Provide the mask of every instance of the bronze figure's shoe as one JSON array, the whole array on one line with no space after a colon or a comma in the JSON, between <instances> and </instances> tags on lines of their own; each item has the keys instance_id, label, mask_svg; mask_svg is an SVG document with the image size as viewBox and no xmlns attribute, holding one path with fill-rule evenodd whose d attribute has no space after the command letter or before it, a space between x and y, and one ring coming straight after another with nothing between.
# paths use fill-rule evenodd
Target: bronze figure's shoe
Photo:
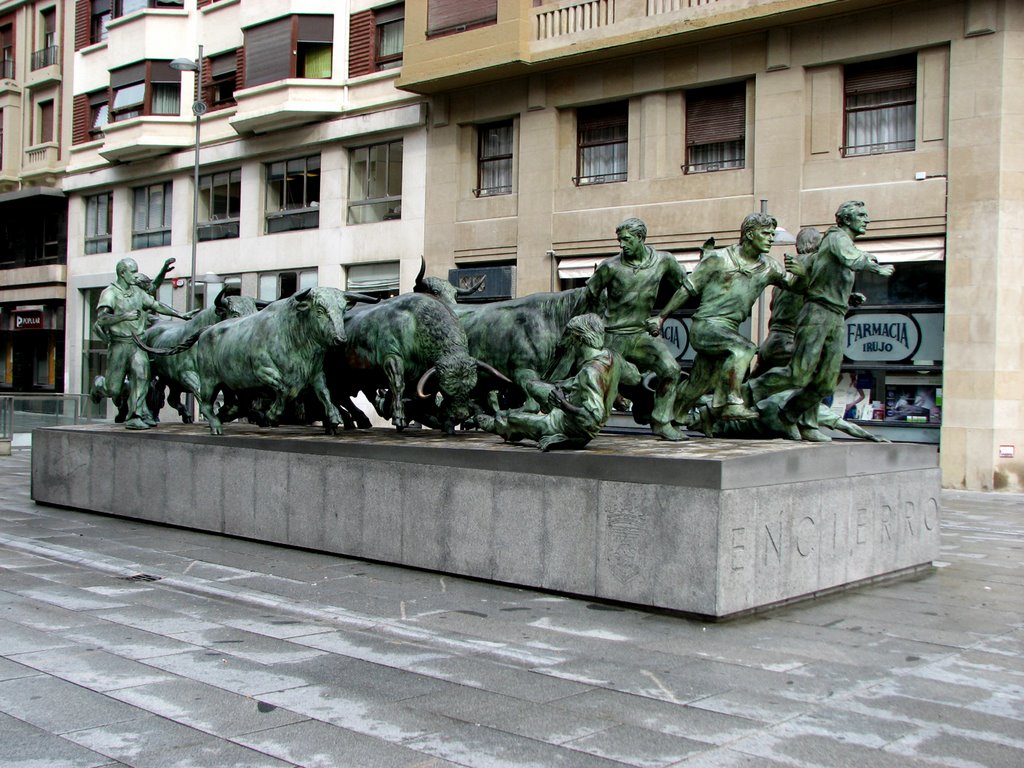
<instances>
[{"instance_id":1,"label":"bronze figure's shoe","mask_svg":"<svg viewBox=\"0 0 1024 768\"><path fill-rule=\"evenodd\" d=\"M738 403L730 403L723 407L719 415L722 420L729 421L747 421L759 418L760 414L755 410Z\"/></svg>"},{"instance_id":2,"label":"bronze figure's shoe","mask_svg":"<svg viewBox=\"0 0 1024 768\"><path fill-rule=\"evenodd\" d=\"M149 429L152 427L142 419L137 417L128 420L124 423L125 429L136 430L144 430Z\"/></svg>"},{"instance_id":3,"label":"bronze figure's shoe","mask_svg":"<svg viewBox=\"0 0 1024 768\"><path fill-rule=\"evenodd\" d=\"M652 432L656 435L665 440L676 442L681 441L688 440L688 437L684 435L671 424L667 423L657 423L652 425Z\"/></svg>"},{"instance_id":4,"label":"bronze figure's shoe","mask_svg":"<svg viewBox=\"0 0 1024 768\"><path fill-rule=\"evenodd\" d=\"M798 429L801 440L812 442L831 442L832 438L827 435L816 428L810 427L802 427Z\"/></svg>"}]
</instances>

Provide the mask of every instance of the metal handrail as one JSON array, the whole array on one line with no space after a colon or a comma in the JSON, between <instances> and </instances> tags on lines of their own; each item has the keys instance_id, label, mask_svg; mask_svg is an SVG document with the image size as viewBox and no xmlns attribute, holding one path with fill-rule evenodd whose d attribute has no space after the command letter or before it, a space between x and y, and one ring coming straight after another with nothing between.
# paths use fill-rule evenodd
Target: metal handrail
<instances>
[{"instance_id":1,"label":"metal handrail","mask_svg":"<svg viewBox=\"0 0 1024 768\"><path fill-rule=\"evenodd\" d=\"M14 434L31 432L35 427L73 425L110 421L106 403L97 406L92 403L88 395L72 393L10 393L0 395L0 441L11 440Z\"/></svg>"}]
</instances>

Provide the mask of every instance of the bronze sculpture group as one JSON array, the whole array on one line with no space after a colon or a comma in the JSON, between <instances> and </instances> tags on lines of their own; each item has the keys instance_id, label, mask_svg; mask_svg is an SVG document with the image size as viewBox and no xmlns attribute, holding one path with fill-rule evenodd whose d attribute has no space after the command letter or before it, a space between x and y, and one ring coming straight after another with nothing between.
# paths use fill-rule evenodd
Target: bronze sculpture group
<instances>
[{"instance_id":1,"label":"bronze sculpture group","mask_svg":"<svg viewBox=\"0 0 1024 768\"><path fill-rule=\"evenodd\" d=\"M370 424L351 399L362 391L400 431L413 421L449 432L470 424L510 441L533 440L542 449L583 447L603 429L618 398L633 399L634 417L666 441L686 440L684 429L716 437L749 437L828 441L822 426L863 439L878 439L820 405L833 389L841 366L843 316L863 298L851 291L857 271L889 276L894 269L853 245L870 221L863 201L847 201L836 211L836 224L822 236L815 229L800 231L797 256L786 255L784 265L769 256L777 228L775 217L757 212L743 219L738 244L717 248L709 240L695 269L689 274L674 256L646 245L647 227L637 218L626 219L616 230L620 252L601 263L583 288L486 304L458 304L465 293L436 278L417 277L416 291L374 304L366 297L321 286L261 307L250 298L219 296L212 308L187 317L153 299L132 258L118 262L115 282L102 293L95 327L109 342L108 370L93 386L94 399L128 392L126 428L146 429L155 423L144 396L155 369L162 382L194 395L213 433L221 434L223 421L245 415L273 426L291 404L305 402L328 431ZM697 356L687 377L669 349L659 338L665 318L688 302L697 303L689 338ZM739 330L767 286L774 286L768 336L759 349ZM673 293L659 314L654 307L664 285ZM150 312L185 320L148 322Z\"/></svg>"}]
</instances>

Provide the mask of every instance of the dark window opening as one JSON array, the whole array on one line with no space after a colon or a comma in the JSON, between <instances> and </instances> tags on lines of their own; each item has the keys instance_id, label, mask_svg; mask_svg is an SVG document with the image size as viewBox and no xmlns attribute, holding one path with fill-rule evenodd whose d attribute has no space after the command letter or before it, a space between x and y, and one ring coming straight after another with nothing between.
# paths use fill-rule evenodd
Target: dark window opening
<instances>
[{"instance_id":1,"label":"dark window opening","mask_svg":"<svg viewBox=\"0 0 1024 768\"><path fill-rule=\"evenodd\" d=\"M915 149L917 56L911 55L889 59L848 65L844 69L844 98L845 144L841 149L845 157L908 151Z\"/></svg>"},{"instance_id":2,"label":"dark window opening","mask_svg":"<svg viewBox=\"0 0 1024 768\"><path fill-rule=\"evenodd\" d=\"M624 101L582 108L577 111L577 144L578 150L577 175L573 180L579 186L593 184L626 181L628 166L628 102Z\"/></svg>"},{"instance_id":3,"label":"dark window opening","mask_svg":"<svg viewBox=\"0 0 1024 768\"><path fill-rule=\"evenodd\" d=\"M685 173L698 173L743 168L745 164L746 82L688 91L686 95L686 140L687 160Z\"/></svg>"}]
</instances>

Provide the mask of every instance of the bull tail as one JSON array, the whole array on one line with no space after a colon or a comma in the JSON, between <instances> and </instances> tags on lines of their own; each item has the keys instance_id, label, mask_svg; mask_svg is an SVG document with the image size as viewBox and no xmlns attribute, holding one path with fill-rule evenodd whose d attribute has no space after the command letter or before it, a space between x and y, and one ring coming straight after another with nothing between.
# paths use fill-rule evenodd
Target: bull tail
<instances>
[{"instance_id":1,"label":"bull tail","mask_svg":"<svg viewBox=\"0 0 1024 768\"><path fill-rule=\"evenodd\" d=\"M203 329L194 333L181 342L174 346L169 348L154 348L147 345L137 333L132 332L132 338L137 346L150 354L158 356L169 356L181 353L194 346L202 332Z\"/></svg>"}]
</instances>

